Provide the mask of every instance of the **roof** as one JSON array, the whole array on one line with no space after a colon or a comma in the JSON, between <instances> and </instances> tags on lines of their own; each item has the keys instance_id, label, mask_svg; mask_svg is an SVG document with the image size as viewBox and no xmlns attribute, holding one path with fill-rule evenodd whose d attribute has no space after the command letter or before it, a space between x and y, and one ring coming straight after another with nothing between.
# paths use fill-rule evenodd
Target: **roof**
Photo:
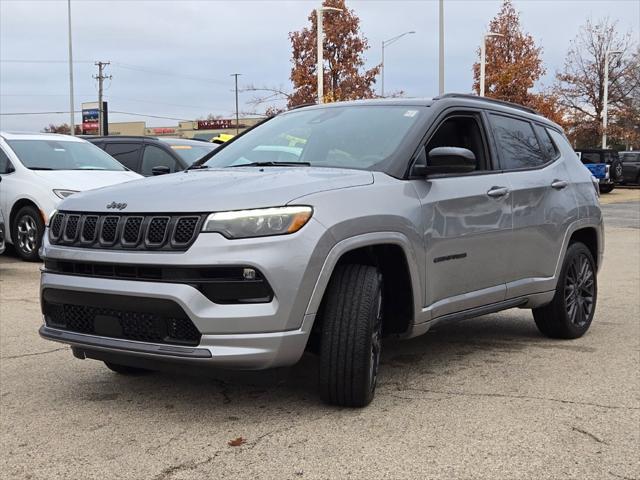
<instances>
[{"instance_id":1,"label":"roof","mask_svg":"<svg viewBox=\"0 0 640 480\"><path fill-rule=\"evenodd\" d=\"M442 104L451 104L456 106L481 107L525 117L554 126L557 129L562 130L562 128L553 122L532 109L528 107L513 103L475 95L455 93L450 93L432 98L378 98L372 99L341 102L336 102L328 104L303 106L297 107L310 109L356 105L380 105L426 107L430 107Z\"/></svg>"},{"instance_id":2,"label":"roof","mask_svg":"<svg viewBox=\"0 0 640 480\"><path fill-rule=\"evenodd\" d=\"M85 140L73 136L60 134L50 133L17 132L10 132L0 131L0 137L6 140L40 140L44 141L48 140L78 142L84 142Z\"/></svg>"}]
</instances>

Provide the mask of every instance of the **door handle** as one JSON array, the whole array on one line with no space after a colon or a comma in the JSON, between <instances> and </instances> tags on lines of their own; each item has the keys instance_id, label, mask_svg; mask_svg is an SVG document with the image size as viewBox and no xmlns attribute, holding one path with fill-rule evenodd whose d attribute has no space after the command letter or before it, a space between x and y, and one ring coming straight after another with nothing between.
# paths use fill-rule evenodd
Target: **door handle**
<instances>
[{"instance_id":1,"label":"door handle","mask_svg":"<svg viewBox=\"0 0 640 480\"><path fill-rule=\"evenodd\" d=\"M492 187L487 193L487 195L493 198L497 198L502 197L508 194L510 190L506 187Z\"/></svg>"},{"instance_id":2,"label":"door handle","mask_svg":"<svg viewBox=\"0 0 640 480\"><path fill-rule=\"evenodd\" d=\"M554 180L551 185L551 187L557 190L559 190L563 189L568 186L568 182L564 180Z\"/></svg>"}]
</instances>

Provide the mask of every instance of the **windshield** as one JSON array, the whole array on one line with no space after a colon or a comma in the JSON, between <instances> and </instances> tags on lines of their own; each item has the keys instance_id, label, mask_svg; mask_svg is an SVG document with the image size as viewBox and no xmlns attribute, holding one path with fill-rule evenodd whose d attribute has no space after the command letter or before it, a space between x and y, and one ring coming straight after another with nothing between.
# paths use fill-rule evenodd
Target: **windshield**
<instances>
[{"instance_id":1,"label":"windshield","mask_svg":"<svg viewBox=\"0 0 640 480\"><path fill-rule=\"evenodd\" d=\"M172 150L187 163L188 166L192 164L197 160L201 158L213 150L214 150L220 145L206 142L168 139L161 139L161 141L169 145Z\"/></svg>"},{"instance_id":2,"label":"windshield","mask_svg":"<svg viewBox=\"0 0 640 480\"><path fill-rule=\"evenodd\" d=\"M316 167L332 167L371 170L381 170L384 164L394 153L412 128L417 125L419 117L424 114L424 107L365 105L355 106L346 106L294 111L274 118L255 128L214 154L204 165L208 167L233 167L254 164L282 164L299 163Z\"/></svg>"},{"instance_id":3,"label":"windshield","mask_svg":"<svg viewBox=\"0 0 640 480\"><path fill-rule=\"evenodd\" d=\"M100 170L123 171L127 169L105 152L91 143L83 141L82 142L58 140L9 140L8 143L25 167L34 170Z\"/></svg>"}]
</instances>

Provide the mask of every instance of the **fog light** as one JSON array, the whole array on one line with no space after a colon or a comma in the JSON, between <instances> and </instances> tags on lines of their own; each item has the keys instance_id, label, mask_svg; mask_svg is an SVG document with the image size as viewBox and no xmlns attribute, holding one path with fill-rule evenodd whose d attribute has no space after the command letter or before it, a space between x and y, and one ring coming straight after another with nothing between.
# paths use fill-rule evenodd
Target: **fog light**
<instances>
[{"instance_id":1,"label":"fog light","mask_svg":"<svg viewBox=\"0 0 640 480\"><path fill-rule=\"evenodd\" d=\"M244 268L243 271L243 278L246 280L255 280L256 278L256 271L252 268Z\"/></svg>"}]
</instances>

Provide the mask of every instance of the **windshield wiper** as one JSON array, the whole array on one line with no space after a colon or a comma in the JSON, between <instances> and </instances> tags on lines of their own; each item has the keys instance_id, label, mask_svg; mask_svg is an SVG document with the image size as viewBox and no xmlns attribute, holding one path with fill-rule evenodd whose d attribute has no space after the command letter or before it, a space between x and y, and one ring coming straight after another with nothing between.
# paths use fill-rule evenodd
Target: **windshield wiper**
<instances>
[{"instance_id":1,"label":"windshield wiper","mask_svg":"<svg viewBox=\"0 0 640 480\"><path fill-rule=\"evenodd\" d=\"M53 168L47 167L27 167L31 170L53 170Z\"/></svg>"},{"instance_id":2,"label":"windshield wiper","mask_svg":"<svg viewBox=\"0 0 640 480\"><path fill-rule=\"evenodd\" d=\"M310 162L298 162L276 161L265 161L263 162L253 162L244 164L227 166L227 168L243 167L254 167L277 166L311 166Z\"/></svg>"},{"instance_id":3,"label":"windshield wiper","mask_svg":"<svg viewBox=\"0 0 640 480\"><path fill-rule=\"evenodd\" d=\"M203 164L193 164L186 168L186 170L207 169L211 167L208 166Z\"/></svg>"}]
</instances>

